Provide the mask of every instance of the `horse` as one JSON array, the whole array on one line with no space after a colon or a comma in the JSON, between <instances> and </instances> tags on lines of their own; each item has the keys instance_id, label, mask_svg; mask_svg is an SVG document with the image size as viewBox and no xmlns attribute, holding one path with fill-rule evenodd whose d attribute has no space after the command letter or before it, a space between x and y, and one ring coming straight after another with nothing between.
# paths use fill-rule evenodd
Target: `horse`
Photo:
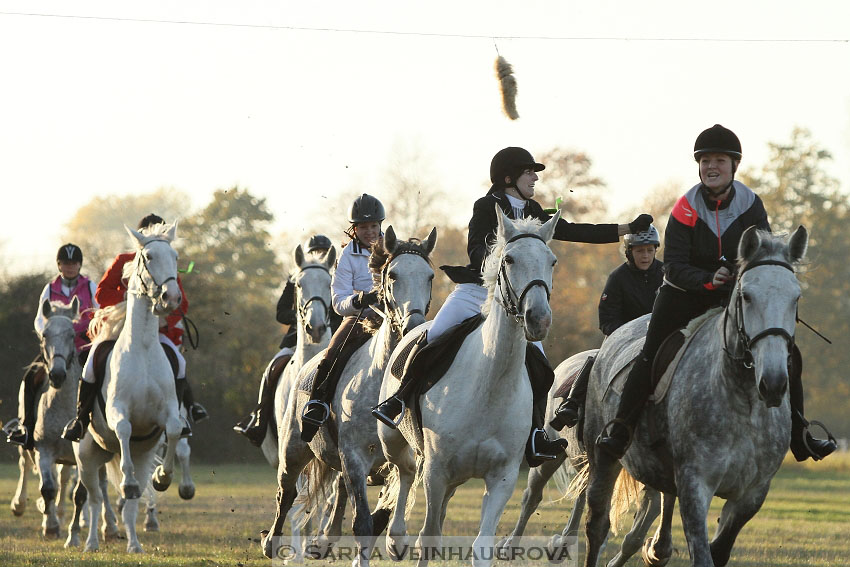
<instances>
[{"instance_id":1,"label":"horse","mask_svg":"<svg viewBox=\"0 0 850 567\"><path fill-rule=\"evenodd\" d=\"M426 517L417 542L420 567L428 563L428 550L440 546L442 527L448 503L456 488L471 478L483 478L486 486L478 534L473 544L473 565L485 567L491 563L497 524L516 484L532 419L532 390L525 364L527 341L540 341L547 335L552 318L549 300L555 256L548 246L560 216L559 211L544 224L532 218L512 221L496 206L498 223L495 242L485 262L483 274L489 297L482 308L487 320L466 337L451 366L436 385L421 396L421 430L410 410L404 413L398 431L380 423L379 435L384 452L400 478L399 492L386 541L387 554L399 560L407 549L405 514L410 490L421 476L425 489ZM384 400L400 383L389 370L384 376L380 397ZM396 356L425 329L419 328L411 332L394 352L388 367L392 368Z\"/></svg>"},{"instance_id":2,"label":"horse","mask_svg":"<svg viewBox=\"0 0 850 567\"><path fill-rule=\"evenodd\" d=\"M635 480L662 492L663 517L654 545L667 551L674 498L679 498L683 527L694 567L725 566L739 531L759 510L789 446L791 423L789 372L801 288L793 267L804 259L808 242L807 230L801 226L786 240L751 227L740 237L738 273L728 305L703 315L688 326L686 344L675 367L667 370L673 377L663 398L656 392L654 405L646 406L625 458L617 462L588 445L587 544L586 566L596 565L601 545L609 528L609 510L615 480L623 467ZM631 362L621 369L624 352L636 353L645 334L647 315L619 328L602 345L592 371L586 401L585 439L596 439L616 411L619 396L612 382L628 372ZM709 505L714 495L725 499L715 537L709 542L706 521Z\"/></svg>"},{"instance_id":3,"label":"horse","mask_svg":"<svg viewBox=\"0 0 850 567\"><path fill-rule=\"evenodd\" d=\"M576 471L582 469L587 460L584 443L578 439L577 427L564 428L560 433L547 424L553 417L561 399L554 396L568 378L579 372L588 357L597 355L599 349L591 349L572 355L556 367L554 384L549 393L546 432L551 439L557 434L569 442L567 451L563 457L545 462L538 466L529 469L527 484L522 496L520 515L512 532L498 543L498 547L507 554L511 548L517 545L525 530L527 523L542 501L544 486L567 466ZM642 549L643 539L655 519L659 515L661 500L658 492L648 487L642 487L638 507L631 530L625 535L618 554L608 563L607 567L623 567L631 556ZM574 496L574 502L567 524L560 533L552 536L549 541L549 557L569 557L570 551L576 551L580 522L585 506L585 490L579 490L577 494L573 495L566 482L556 477L556 482L564 493L563 499ZM656 549L643 548L643 555L646 565L659 565L652 554Z\"/></svg>"},{"instance_id":4,"label":"horse","mask_svg":"<svg viewBox=\"0 0 850 567\"><path fill-rule=\"evenodd\" d=\"M177 252L170 246L176 235L176 225L158 224L140 232L127 228L137 251L134 260L125 265L128 286L126 302L97 311L93 321L97 339L117 337L114 349L107 357L106 374L98 398L103 400L103 407L96 403L87 435L75 446L75 455L82 482L88 492L92 520L85 548L88 552L99 549L96 511L101 503L101 495L96 490L98 469L118 455L120 459L120 493L127 501L121 513L128 541L127 552L143 552L135 531L138 502L142 492L136 473L147 482L149 477L157 490L166 490L171 481L177 444L182 429L172 369L158 339L159 318L174 310L182 299L177 280ZM163 430L166 436L167 445L162 464L151 474Z\"/></svg>"},{"instance_id":5,"label":"horse","mask_svg":"<svg viewBox=\"0 0 850 567\"><path fill-rule=\"evenodd\" d=\"M380 533L392 503L382 496L377 505L373 521L367 498L367 476L377 473L386 461L380 451L376 420L371 413L371 407L377 403L381 379L390 354L405 332L423 323L430 303L431 287L434 274L429 257L436 244L437 234L435 227L424 241L413 239L403 241L398 239L393 228L389 225L384 236L383 246L375 245L370 260L373 271L380 274L380 294L385 306L384 319L376 333L347 360L331 404L332 412L328 427L322 427L309 444L300 439L301 422L299 418L308 397L306 393L297 391L302 379L314 373L322 357L316 356L303 366L293 387L285 414L280 417L280 465L278 471L278 504L271 529L263 537L261 544L266 557L274 557L275 540L280 536L284 520L294 500L296 479L310 460L316 459L318 466L311 467L313 479L320 475L323 466L342 472L346 490L354 506L353 530L358 553L354 563L366 567L369 562L369 555L376 533ZM394 492L386 485L382 494L386 496Z\"/></svg>"}]
</instances>

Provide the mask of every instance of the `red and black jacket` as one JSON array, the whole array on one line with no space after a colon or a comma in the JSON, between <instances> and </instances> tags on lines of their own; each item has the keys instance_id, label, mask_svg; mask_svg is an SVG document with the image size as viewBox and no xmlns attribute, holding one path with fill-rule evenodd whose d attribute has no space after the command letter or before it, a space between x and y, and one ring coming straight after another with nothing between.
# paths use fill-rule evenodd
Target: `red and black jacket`
<instances>
[{"instance_id":1,"label":"red and black jacket","mask_svg":"<svg viewBox=\"0 0 850 567\"><path fill-rule=\"evenodd\" d=\"M709 200L702 184L696 185L678 200L671 213L665 232L664 269L666 282L684 291L705 294L728 293L731 283L716 289L711 282L715 272L723 265L729 265L737 260L738 245L743 232L751 226L770 231L767 213L759 196L742 183L735 181L726 200L717 202Z\"/></svg>"}]
</instances>

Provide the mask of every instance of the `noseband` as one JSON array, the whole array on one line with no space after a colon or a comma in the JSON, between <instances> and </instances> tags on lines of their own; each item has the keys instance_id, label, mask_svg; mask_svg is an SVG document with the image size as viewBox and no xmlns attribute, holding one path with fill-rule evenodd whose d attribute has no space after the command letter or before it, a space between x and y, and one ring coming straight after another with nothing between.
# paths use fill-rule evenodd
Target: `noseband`
<instances>
[{"instance_id":1,"label":"noseband","mask_svg":"<svg viewBox=\"0 0 850 567\"><path fill-rule=\"evenodd\" d=\"M128 293L133 293L140 296L144 295L155 301L161 296L164 285L173 280L176 281L176 276L171 276L167 278L161 283L157 283L147 264L147 262L141 250L137 253L138 263L144 270L150 278L154 286L149 288L142 277L139 277L141 287L141 291L132 291L128 290ZM170 244L168 240L164 239L153 239L144 244L143 249L152 243L158 241L165 242ZM142 276L137 269L136 275Z\"/></svg>"},{"instance_id":2,"label":"noseband","mask_svg":"<svg viewBox=\"0 0 850 567\"><path fill-rule=\"evenodd\" d=\"M400 307L391 293L387 284L388 280L387 275L391 261L400 256L406 254L416 255L428 262L428 257L420 251L412 249L406 249L392 255L386 262L381 274L381 279L382 293L387 312L382 314L389 319L391 324L397 331L400 335L403 334L404 321L414 314L421 314L424 318L430 310L430 295L424 311L420 309L411 309L405 318L400 312Z\"/></svg>"},{"instance_id":3,"label":"noseband","mask_svg":"<svg viewBox=\"0 0 850 567\"><path fill-rule=\"evenodd\" d=\"M297 309L298 315L301 320L306 321L307 319L307 310L313 302L318 302L323 306L325 311L324 322L325 326L330 326L330 307L322 296L312 296L304 302L298 304ZM331 275L329 270L325 265L311 264L300 269L300 272L310 269L320 269ZM302 288L299 284L299 290Z\"/></svg>"},{"instance_id":4,"label":"noseband","mask_svg":"<svg viewBox=\"0 0 850 567\"><path fill-rule=\"evenodd\" d=\"M506 271L506 263L503 255L497 277L497 284L499 288L502 301L500 302L507 314L515 319L517 323L521 323L525 317L521 313L522 304L527 293L535 286L542 286L546 292L547 298L547 302L550 298L551 293L547 283L540 279L531 280L518 296L508 277ZM512 242L525 238L535 238L546 244L545 240L536 234L525 233L514 236L505 243L505 247Z\"/></svg>"},{"instance_id":5,"label":"noseband","mask_svg":"<svg viewBox=\"0 0 850 567\"><path fill-rule=\"evenodd\" d=\"M763 260L746 265L738 276L736 288L735 303L738 340L744 348L743 356L733 356L726 343L726 328L729 310L724 311L724 351L729 358L740 364L749 371L754 367L754 358L751 350L757 341L769 336L780 336L786 340L790 359L792 349L796 339L783 328L778 327L768 328L750 337L745 328L743 312L743 294L741 288L741 281L743 274L754 268L762 266L780 266L794 273L794 268L786 262L775 260Z\"/></svg>"}]
</instances>

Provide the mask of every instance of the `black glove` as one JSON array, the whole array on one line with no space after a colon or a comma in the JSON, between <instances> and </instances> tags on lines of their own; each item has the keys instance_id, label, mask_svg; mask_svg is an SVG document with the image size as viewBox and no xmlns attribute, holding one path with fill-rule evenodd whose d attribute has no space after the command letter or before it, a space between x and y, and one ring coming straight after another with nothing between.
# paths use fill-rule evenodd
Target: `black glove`
<instances>
[{"instance_id":1,"label":"black glove","mask_svg":"<svg viewBox=\"0 0 850 567\"><path fill-rule=\"evenodd\" d=\"M367 292L359 291L352 302L354 307L358 309L362 309L367 307L378 302L378 296L377 292Z\"/></svg>"},{"instance_id":2,"label":"black glove","mask_svg":"<svg viewBox=\"0 0 850 567\"><path fill-rule=\"evenodd\" d=\"M653 217L648 214L640 214L637 218L628 225L630 232L634 234L642 232L648 230L650 225L653 221Z\"/></svg>"}]
</instances>

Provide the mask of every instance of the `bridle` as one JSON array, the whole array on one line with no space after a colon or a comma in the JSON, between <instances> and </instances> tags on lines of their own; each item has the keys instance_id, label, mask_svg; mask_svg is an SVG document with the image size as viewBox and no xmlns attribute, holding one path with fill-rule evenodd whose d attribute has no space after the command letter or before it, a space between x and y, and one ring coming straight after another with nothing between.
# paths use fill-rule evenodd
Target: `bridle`
<instances>
[{"instance_id":1,"label":"bridle","mask_svg":"<svg viewBox=\"0 0 850 567\"><path fill-rule=\"evenodd\" d=\"M752 352L753 346L760 340L769 336L779 336L786 340L788 348L789 363L795 341L795 337L783 328L779 327L772 327L763 330L751 338L745 327L743 312L743 293L741 287L741 281L743 274L752 269L763 266L780 266L794 273L794 269L789 263L776 260L763 260L747 264L738 275L735 296L735 304L738 342L743 346L743 356L734 356L728 347L726 331L729 309L725 309L723 328L724 345L723 350L730 359L741 365L747 370L751 370L754 366L754 358Z\"/></svg>"},{"instance_id":2,"label":"bridle","mask_svg":"<svg viewBox=\"0 0 850 567\"><path fill-rule=\"evenodd\" d=\"M52 359L63 359L67 368L69 365L69 355L72 363L76 358L74 354L76 351L74 344L74 338L73 321L70 317L66 317L61 315L54 315L49 319L54 320L60 318L67 319L71 324L71 329L62 333L63 335L67 334L71 336L71 344L70 355L58 352L54 349L52 356ZM42 337L41 344L42 355L46 363L50 361L51 357L48 357L48 353L46 341L44 337ZM45 333L47 329L45 326Z\"/></svg>"},{"instance_id":3,"label":"bridle","mask_svg":"<svg viewBox=\"0 0 850 567\"><path fill-rule=\"evenodd\" d=\"M139 276L141 288L139 291L133 290L126 291L138 296L146 296L155 302L161 297L164 285L173 280L176 281L176 276L171 276L167 278L161 283L157 283L147 264L147 260L142 252L148 245L154 242L165 242L171 244L167 239L158 238L150 240L144 244L136 255L137 259L137 265L143 268L146 273L153 283L153 287L149 287L137 266L135 274Z\"/></svg>"},{"instance_id":4,"label":"bridle","mask_svg":"<svg viewBox=\"0 0 850 567\"><path fill-rule=\"evenodd\" d=\"M525 286L520 294L517 294L507 275L506 270L505 254L503 254L500 264L499 271L497 277L497 284L499 288L501 297L500 303L508 315L514 318L517 323L522 323L525 317L521 312L522 305L526 295L533 287L542 286L546 292L547 302L550 298L551 292L547 283L539 278L531 281ZM537 234L524 233L513 236L505 243L505 247L515 241L525 238L534 238L546 244L545 240Z\"/></svg>"},{"instance_id":5,"label":"bridle","mask_svg":"<svg viewBox=\"0 0 850 567\"><path fill-rule=\"evenodd\" d=\"M381 290L386 310L383 312L375 310L381 314L399 334L403 336L404 322L415 314L419 314L425 317L430 309L431 300L430 295L424 311L417 308L409 310L406 317L402 316L400 307L390 291L388 283L388 274L389 266L392 261L400 256L407 254L417 255L428 262L428 256L424 253L418 250L412 249L405 249L391 255L386 262L381 272ZM373 310L377 306L372 306Z\"/></svg>"},{"instance_id":6,"label":"bridle","mask_svg":"<svg viewBox=\"0 0 850 567\"><path fill-rule=\"evenodd\" d=\"M324 308L324 323L326 327L330 327L330 307L323 297L315 295L308 298L305 302L298 302L297 309L298 316L303 322L308 320L307 308L314 302L320 303ZM330 277L330 271L326 266L318 264L312 264L300 268L300 274L309 269L320 269L327 273ZM297 288L301 289L300 284Z\"/></svg>"}]
</instances>

